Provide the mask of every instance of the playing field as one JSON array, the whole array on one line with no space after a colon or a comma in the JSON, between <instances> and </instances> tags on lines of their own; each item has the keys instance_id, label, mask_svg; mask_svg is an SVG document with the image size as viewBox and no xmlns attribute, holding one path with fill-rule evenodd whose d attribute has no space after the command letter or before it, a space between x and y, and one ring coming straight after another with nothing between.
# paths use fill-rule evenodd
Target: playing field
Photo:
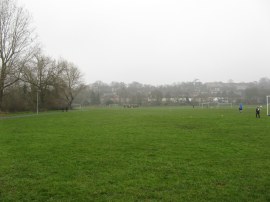
<instances>
[{"instance_id":1,"label":"playing field","mask_svg":"<svg viewBox=\"0 0 270 202\"><path fill-rule=\"evenodd\" d=\"M149 201L270 201L270 118L265 115L263 110L260 119L255 119L255 108L246 109L240 114L237 109L212 109L172 108L138 108L134 109L114 108L91 108L87 110L55 113L29 117L0 120L0 201Z\"/></svg>"}]
</instances>

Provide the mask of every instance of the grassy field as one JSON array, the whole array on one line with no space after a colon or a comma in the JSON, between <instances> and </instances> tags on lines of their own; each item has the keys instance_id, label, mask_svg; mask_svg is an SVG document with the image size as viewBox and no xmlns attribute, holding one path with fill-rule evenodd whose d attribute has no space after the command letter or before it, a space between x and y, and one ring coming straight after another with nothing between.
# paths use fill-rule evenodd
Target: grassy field
<instances>
[{"instance_id":1,"label":"grassy field","mask_svg":"<svg viewBox=\"0 0 270 202\"><path fill-rule=\"evenodd\" d=\"M255 119L255 109L245 109L242 114L235 109L212 109L168 108L138 108L134 109L112 108L95 108L83 111L67 112L61 112L47 115L42 113L38 116L0 120L0 201L147 201L270 201L270 119L263 112L260 119Z\"/></svg>"}]
</instances>

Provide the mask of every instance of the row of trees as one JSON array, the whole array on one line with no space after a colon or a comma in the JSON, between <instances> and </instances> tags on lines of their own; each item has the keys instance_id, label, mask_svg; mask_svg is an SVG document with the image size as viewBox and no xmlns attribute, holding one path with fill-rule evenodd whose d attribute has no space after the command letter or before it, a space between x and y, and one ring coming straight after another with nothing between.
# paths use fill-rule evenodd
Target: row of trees
<instances>
[{"instance_id":1,"label":"row of trees","mask_svg":"<svg viewBox=\"0 0 270 202\"><path fill-rule=\"evenodd\" d=\"M16 0L0 0L0 85L0 112L6 110L30 110L35 108L38 95L40 99L40 107L46 109L64 107L70 107L76 95L83 87L82 76L78 68L73 64L64 59L56 60L44 55L39 47L33 27L31 25L31 19L29 13L22 7L18 6Z\"/></svg>"},{"instance_id":2,"label":"row of trees","mask_svg":"<svg viewBox=\"0 0 270 202\"><path fill-rule=\"evenodd\" d=\"M37 100L39 100L39 105L41 109L53 109L66 107L70 108L74 99L77 94L84 86L81 80L82 76L78 68L73 64L63 59L57 60L52 59L39 53L35 53L32 58L22 65L22 67L15 83L5 88L3 94L1 109L10 111L19 110L34 110L36 105Z\"/></svg>"},{"instance_id":3,"label":"row of trees","mask_svg":"<svg viewBox=\"0 0 270 202\"><path fill-rule=\"evenodd\" d=\"M159 105L169 105L190 104L188 105L198 104L202 102L228 102L238 104L240 103L253 104L265 103L266 95L270 95L270 78L261 78L259 81L246 83L236 83L232 81L228 82L229 83L215 82L203 83L198 80L187 82L178 83L170 85L164 85L158 86L146 85L136 82L128 84L121 82L113 82L108 84L98 81L85 87L77 97L74 102L86 105L111 104L118 104L122 105L124 104Z\"/></svg>"}]
</instances>

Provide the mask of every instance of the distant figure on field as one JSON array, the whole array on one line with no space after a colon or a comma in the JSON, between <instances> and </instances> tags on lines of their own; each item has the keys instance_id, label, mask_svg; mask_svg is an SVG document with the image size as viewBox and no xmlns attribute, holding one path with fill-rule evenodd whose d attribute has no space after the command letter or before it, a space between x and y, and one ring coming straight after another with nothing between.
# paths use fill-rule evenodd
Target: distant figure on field
<instances>
[{"instance_id":1,"label":"distant figure on field","mask_svg":"<svg viewBox=\"0 0 270 202\"><path fill-rule=\"evenodd\" d=\"M239 108L239 112L241 113L243 109L243 107L242 103L240 103Z\"/></svg>"},{"instance_id":2,"label":"distant figure on field","mask_svg":"<svg viewBox=\"0 0 270 202\"><path fill-rule=\"evenodd\" d=\"M256 111L256 118L260 118L260 108L261 107L257 106Z\"/></svg>"}]
</instances>

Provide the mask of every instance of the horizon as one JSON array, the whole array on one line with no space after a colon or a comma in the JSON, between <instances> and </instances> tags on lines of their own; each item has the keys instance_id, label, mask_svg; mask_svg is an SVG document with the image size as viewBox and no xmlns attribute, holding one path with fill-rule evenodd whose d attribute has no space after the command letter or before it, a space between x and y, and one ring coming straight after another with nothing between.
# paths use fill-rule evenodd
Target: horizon
<instances>
[{"instance_id":1,"label":"horizon","mask_svg":"<svg viewBox=\"0 0 270 202\"><path fill-rule=\"evenodd\" d=\"M203 83L201 84L214 83L231 84L252 84L259 83L261 79L266 79L270 81L270 78L266 77L263 77L255 81L247 82L241 82L229 81L225 82L221 81L208 81L204 82L198 79L196 79L192 81L182 81L170 83L160 84L155 84L143 83L136 81L129 82L117 81L105 82L101 80L97 80L93 82L89 83L86 83L86 85L92 85L98 82L100 82L107 85L111 85L113 83L123 83L127 85L133 84L134 83L138 83L144 85L149 85L155 87L163 86L180 85L184 83Z\"/></svg>"}]
</instances>

